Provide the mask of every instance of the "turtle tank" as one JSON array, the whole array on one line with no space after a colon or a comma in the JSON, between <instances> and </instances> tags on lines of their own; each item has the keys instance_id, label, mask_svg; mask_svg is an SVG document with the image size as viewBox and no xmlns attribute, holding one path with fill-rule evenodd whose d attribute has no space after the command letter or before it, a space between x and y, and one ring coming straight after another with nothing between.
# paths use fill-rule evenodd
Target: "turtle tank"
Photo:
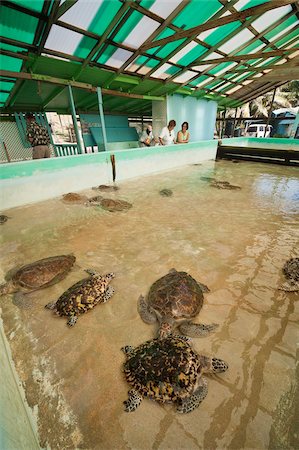
<instances>
[{"instance_id":1,"label":"turtle tank","mask_svg":"<svg viewBox=\"0 0 299 450\"><path fill-rule=\"evenodd\" d=\"M40 447L55 449L154 449L299 449L298 432L298 372L296 377L296 346L299 312L298 292L285 292L278 287L286 281L283 268L287 260L299 257L299 174L297 168L248 162L209 161L199 165L191 165L172 171L118 183L118 189L100 193L103 198L125 201L132 205L129 209L109 211L96 204L87 207L83 202L66 203L60 198L4 211L9 219L1 225L1 283L12 268L57 255L74 255L77 261L64 278L50 286L30 293L30 307L22 308L13 302L13 294L5 294L0 298L4 330L19 379L37 425ZM126 412L124 405L131 387L124 374L125 354L120 350L125 346L138 347L158 335L159 322L144 323L137 311L139 295L147 296L153 283L174 269L185 272L209 288L210 292L205 292L202 307L194 319L194 323L219 324L218 328L205 337L192 337L190 342L196 354L219 358L229 364L225 373L209 373L207 377L208 392L201 404L188 414L179 414L173 404L163 403L145 398L135 412ZM87 277L86 268L101 274L115 274L111 284L113 296L81 315L75 327L68 326L66 319L45 308L47 304L55 303L66 290ZM74 300L78 306L91 295L86 291ZM90 198L96 194L93 189L78 193ZM159 389L159 373L156 371L155 389ZM73 308L68 295L65 308ZM172 196L162 196L160 191L172 192Z\"/></svg>"}]
</instances>

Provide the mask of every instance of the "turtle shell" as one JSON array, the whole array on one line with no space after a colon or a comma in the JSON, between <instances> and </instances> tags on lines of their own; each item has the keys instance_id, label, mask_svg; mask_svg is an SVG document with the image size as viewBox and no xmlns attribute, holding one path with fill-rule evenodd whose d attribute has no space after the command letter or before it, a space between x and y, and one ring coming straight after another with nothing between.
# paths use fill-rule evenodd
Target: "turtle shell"
<instances>
[{"instance_id":1,"label":"turtle shell","mask_svg":"<svg viewBox=\"0 0 299 450\"><path fill-rule=\"evenodd\" d=\"M11 277L14 284L24 290L32 291L38 289L45 288L58 282L64 278L71 269L74 264L76 259L74 255L60 255L47 258L45 258L19 268Z\"/></svg>"},{"instance_id":2,"label":"turtle shell","mask_svg":"<svg viewBox=\"0 0 299 450\"><path fill-rule=\"evenodd\" d=\"M298 257L296 258L292 258L287 261L286 262L283 267L283 272L285 276L288 280L297 281L299 281L299 259Z\"/></svg>"},{"instance_id":3,"label":"turtle shell","mask_svg":"<svg viewBox=\"0 0 299 450\"><path fill-rule=\"evenodd\" d=\"M76 283L72 286L60 296L56 303L56 311L61 316L80 315L92 309L97 304L101 302L99 300L105 292L111 278L105 277L88 277Z\"/></svg>"},{"instance_id":4,"label":"turtle shell","mask_svg":"<svg viewBox=\"0 0 299 450\"><path fill-rule=\"evenodd\" d=\"M192 318L196 316L202 307L203 303L203 292L196 280L185 272L172 271L156 281L151 287L148 296L148 303L149 307L154 309L161 317L169 317L176 320Z\"/></svg>"},{"instance_id":5,"label":"turtle shell","mask_svg":"<svg viewBox=\"0 0 299 450\"><path fill-rule=\"evenodd\" d=\"M132 351L124 365L124 371L127 381L142 395L156 400L160 402L167 402L176 401L182 399L191 395L197 385L197 381L201 372L200 359L185 339L178 336L171 336L164 339L154 339L144 343Z\"/></svg>"},{"instance_id":6,"label":"turtle shell","mask_svg":"<svg viewBox=\"0 0 299 450\"><path fill-rule=\"evenodd\" d=\"M126 210L131 208L132 206L132 204L123 200L117 200L105 198L106 199L101 200L100 204L102 208L111 212L118 211Z\"/></svg>"}]
</instances>

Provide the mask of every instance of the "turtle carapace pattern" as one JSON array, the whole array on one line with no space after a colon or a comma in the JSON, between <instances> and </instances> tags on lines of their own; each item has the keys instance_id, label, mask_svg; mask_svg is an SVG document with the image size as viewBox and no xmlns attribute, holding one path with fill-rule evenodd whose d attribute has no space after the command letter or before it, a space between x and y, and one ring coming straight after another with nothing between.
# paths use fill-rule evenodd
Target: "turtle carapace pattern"
<instances>
[{"instance_id":1,"label":"turtle carapace pattern","mask_svg":"<svg viewBox=\"0 0 299 450\"><path fill-rule=\"evenodd\" d=\"M87 271L91 276L76 283L63 293L56 302L45 305L47 309L54 310L57 315L69 317L68 318L67 326L74 326L77 321L79 315L83 314L94 308L98 304L107 302L111 298L115 291L112 287L108 286L110 282L114 277L115 273L109 273L105 275L101 275L91 269L87 269Z\"/></svg>"},{"instance_id":2,"label":"turtle carapace pattern","mask_svg":"<svg viewBox=\"0 0 299 450\"><path fill-rule=\"evenodd\" d=\"M145 323L152 324L159 320L160 325L159 332L159 337L165 337L174 331L174 327L178 326L179 331L183 334L193 337L205 337L215 330L219 324L212 324L208 325L202 324L196 324L191 321L198 314L202 307L203 303L203 292L209 292L208 287L195 280L192 276L185 272L181 272L171 269L170 272L153 283L146 298L141 295L138 301L138 311L142 319Z\"/></svg>"},{"instance_id":3,"label":"turtle carapace pattern","mask_svg":"<svg viewBox=\"0 0 299 450\"><path fill-rule=\"evenodd\" d=\"M299 257L295 257L286 261L282 269L284 275L286 280L279 288L279 289L284 291L287 292L298 292L299 290Z\"/></svg>"},{"instance_id":4,"label":"turtle carapace pattern","mask_svg":"<svg viewBox=\"0 0 299 450\"><path fill-rule=\"evenodd\" d=\"M73 266L76 260L75 256L71 254L67 255L61 255L45 258L23 266L17 269L13 269L6 275L7 283L0 285L0 295L15 293L13 300L13 303L17 306L23 308L30 308L32 305L28 298L24 296L25 293L29 293L41 289L46 288L62 280L66 276Z\"/></svg>"},{"instance_id":5,"label":"turtle carapace pattern","mask_svg":"<svg viewBox=\"0 0 299 450\"><path fill-rule=\"evenodd\" d=\"M173 335L163 339L156 339L150 340L135 348L128 346L122 348L127 358L124 364L124 372L127 382L133 387L128 393L128 399L124 403L126 412L135 411L144 397L149 398L161 403L172 402L177 405L177 413L189 413L199 406L206 396L208 392L207 382L202 373L214 373L225 372L229 366L221 359L198 355L192 348L187 337Z\"/></svg>"}]
</instances>

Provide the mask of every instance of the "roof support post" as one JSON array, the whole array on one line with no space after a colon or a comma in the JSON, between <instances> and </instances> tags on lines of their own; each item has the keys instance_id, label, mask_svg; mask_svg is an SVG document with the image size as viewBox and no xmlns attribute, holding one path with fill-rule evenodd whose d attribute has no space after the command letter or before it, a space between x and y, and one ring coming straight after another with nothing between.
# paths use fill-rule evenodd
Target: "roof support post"
<instances>
[{"instance_id":1,"label":"roof support post","mask_svg":"<svg viewBox=\"0 0 299 450\"><path fill-rule=\"evenodd\" d=\"M103 108L103 105L102 92L100 87L97 87L97 91L99 107L100 117L101 121L102 133L103 137L104 151L107 151L107 141L105 124Z\"/></svg>"},{"instance_id":2,"label":"roof support post","mask_svg":"<svg viewBox=\"0 0 299 450\"><path fill-rule=\"evenodd\" d=\"M70 85L68 85L68 89L70 105L71 109L73 123L76 137L77 141L78 149L78 153L80 154L84 153L82 146L81 138L78 127L76 113L74 101L73 96L72 89Z\"/></svg>"},{"instance_id":3,"label":"roof support post","mask_svg":"<svg viewBox=\"0 0 299 450\"><path fill-rule=\"evenodd\" d=\"M276 92L276 87L273 92L273 94L269 110L268 114L267 123L265 129L263 138L264 137L265 137L267 132L270 120L273 107L273 104Z\"/></svg>"}]
</instances>

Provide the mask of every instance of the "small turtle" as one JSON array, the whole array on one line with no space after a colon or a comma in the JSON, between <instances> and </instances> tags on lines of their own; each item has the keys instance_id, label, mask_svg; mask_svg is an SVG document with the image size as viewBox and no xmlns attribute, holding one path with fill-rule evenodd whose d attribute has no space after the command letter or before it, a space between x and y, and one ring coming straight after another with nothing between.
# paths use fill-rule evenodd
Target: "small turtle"
<instances>
[{"instance_id":1,"label":"small turtle","mask_svg":"<svg viewBox=\"0 0 299 450\"><path fill-rule=\"evenodd\" d=\"M107 185L100 185L96 187L92 187L93 190L108 191L115 191L120 189L119 187L115 185L111 186Z\"/></svg>"},{"instance_id":2,"label":"small turtle","mask_svg":"<svg viewBox=\"0 0 299 450\"><path fill-rule=\"evenodd\" d=\"M226 181L212 180L210 184L211 184L211 186L215 187L218 189L236 190L242 189L241 188L241 187L236 185L232 185L230 182Z\"/></svg>"},{"instance_id":3,"label":"small turtle","mask_svg":"<svg viewBox=\"0 0 299 450\"><path fill-rule=\"evenodd\" d=\"M66 276L73 266L76 260L75 255L69 254L71 255L63 255L55 256L39 260L27 265L25 265L18 269L13 269L6 274L7 283L0 285L0 295L11 293L15 293L13 303L17 306L25 308L32 306L31 302L25 299L24 294L53 285L61 280Z\"/></svg>"},{"instance_id":4,"label":"small turtle","mask_svg":"<svg viewBox=\"0 0 299 450\"><path fill-rule=\"evenodd\" d=\"M105 275L101 275L91 269L87 269L86 272L90 274L91 276L76 283L63 293L56 302L45 305L45 308L54 310L57 315L69 317L67 324L70 327L75 325L79 315L87 312L93 308L98 304L107 302L115 292L113 288L108 285L114 277L114 273L109 273Z\"/></svg>"},{"instance_id":5,"label":"small turtle","mask_svg":"<svg viewBox=\"0 0 299 450\"><path fill-rule=\"evenodd\" d=\"M0 215L0 225L4 224L10 217L5 215Z\"/></svg>"},{"instance_id":6,"label":"small turtle","mask_svg":"<svg viewBox=\"0 0 299 450\"><path fill-rule=\"evenodd\" d=\"M127 382L133 387L128 393L128 399L124 403L126 412L136 411L144 396L162 403L171 402L177 403L177 412L182 413L189 413L199 406L206 396L208 392L207 382L203 376L203 372L210 373L225 372L229 367L222 359L212 358L198 354L192 349L187 337L179 336L170 336L163 339L154 339L146 342L135 348L128 346L122 348L127 357L124 367L124 372Z\"/></svg>"},{"instance_id":7,"label":"small turtle","mask_svg":"<svg viewBox=\"0 0 299 450\"><path fill-rule=\"evenodd\" d=\"M185 272L179 272L172 268L169 273L156 281L151 287L146 300L141 294L138 301L138 311L142 319L145 323L152 324L158 320L160 324L159 331L159 337L162 338L170 334L175 326L177 325L181 333L193 337L204 337L217 328L219 324L212 324L208 325L200 324L195 324L188 320L194 318L199 312L203 304L203 292L209 292L208 287L198 282Z\"/></svg>"},{"instance_id":8,"label":"small turtle","mask_svg":"<svg viewBox=\"0 0 299 450\"><path fill-rule=\"evenodd\" d=\"M88 200L87 196L75 193L68 193L63 195L62 200L64 203L73 204L80 204L84 203Z\"/></svg>"},{"instance_id":9,"label":"small turtle","mask_svg":"<svg viewBox=\"0 0 299 450\"><path fill-rule=\"evenodd\" d=\"M285 277L287 281L280 286L279 289L288 292L294 292L299 291L299 257L295 257L288 260L287 260L282 269Z\"/></svg>"},{"instance_id":10,"label":"small turtle","mask_svg":"<svg viewBox=\"0 0 299 450\"><path fill-rule=\"evenodd\" d=\"M100 204L102 208L111 212L126 210L130 209L133 205L130 203L123 200L116 200L110 199L104 198L106 199L101 200Z\"/></svg>"},{"instance_id":11,"label":"small turtle","mask_svg":"<svg viewBox=\"0 0 299 450\"><path fill-rule=\"evenodd\" d=\"M162 196L169 197L173 195L173 191L169 189L166 188L161 190L160 189L159 194Z\"/></svg>"}]
</instances>

